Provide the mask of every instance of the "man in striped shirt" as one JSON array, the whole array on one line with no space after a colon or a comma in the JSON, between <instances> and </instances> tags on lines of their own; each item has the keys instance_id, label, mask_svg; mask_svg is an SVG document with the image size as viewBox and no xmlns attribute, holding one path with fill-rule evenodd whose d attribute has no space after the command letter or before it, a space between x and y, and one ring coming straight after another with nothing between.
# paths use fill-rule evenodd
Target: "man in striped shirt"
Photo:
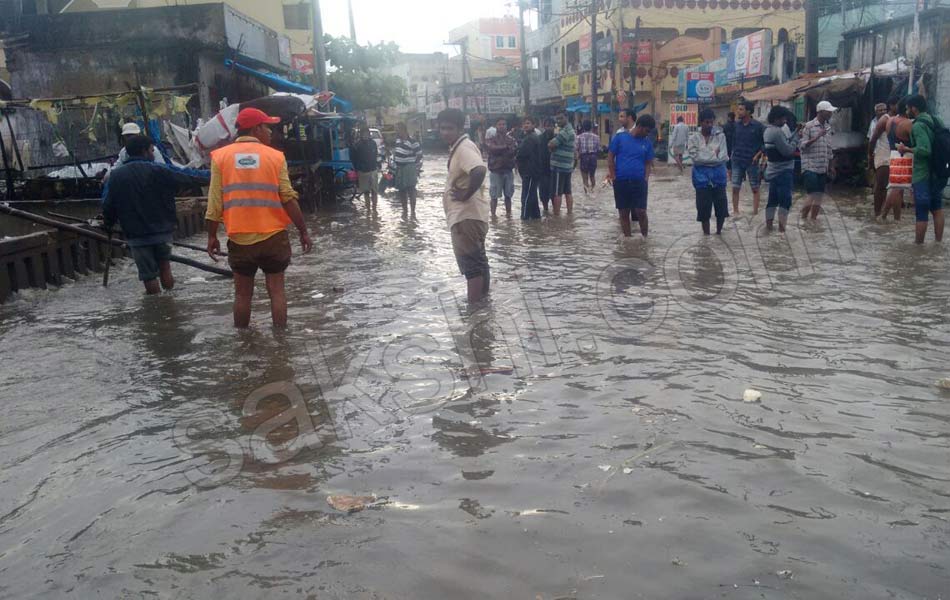
<instances>
[{"instance_id":1,"label":"man in striped shirt","mask_svg":"<svg viewBox=\"0 0 950 600\"><path fill-rule=\"evenodd\" d=\"M582 175L585 194L594 192L595 174L600 151L600 140L598 135L592 132L592 124L590 120L585 120L581 125L582 132L577 138L576 142L577 156L578 161Z\"/></svg>"},{"instance_id":2,"label":"man in striped shirt","mask_svg":"<svg viewBox=\"0 0 950 600\"><path fill-rule=\"evenodd\" d=\"M566 113L562 112L557 115L556 120L559 130L553 139L549 142L548 146L551 151L550 161L551 165L553 208L554 215L559 215L562 195L566 198L567 213L571 215L573 206L573 198L571 190L571 178L574 166L575 156L575 132L567 118Z\"/></svg>"},{"instance_id":3,"label":"man in striped shirt","mask_svg":"<svg viewBox=\"0 0 950 600\"><path fill-rule=\"evenodd\" d=\"M415 215L416 200L417 194L416 188L423 157L422 153L421 144L410 136L405 123L401 122L397 124L397 137L393 150L393 161L395 168L394 185L402 205L403 213L407 212L407 198L409 203L409 207L413 216Z\"/></svg>"}]
</instances>

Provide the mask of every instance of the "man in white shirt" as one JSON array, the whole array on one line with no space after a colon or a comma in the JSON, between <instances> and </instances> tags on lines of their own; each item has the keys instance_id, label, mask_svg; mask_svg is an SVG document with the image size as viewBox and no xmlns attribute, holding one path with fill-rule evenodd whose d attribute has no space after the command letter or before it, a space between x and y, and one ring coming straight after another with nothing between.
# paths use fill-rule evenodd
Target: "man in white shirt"
<instances>
[{"instance_id":1,"label":"man in white shirt","mask_svg":"<svg viewBox=\"0 0 950 600\"><path fill-rule=\"evenodd\" d=\"M123 147L119 152L115 166L119 166L125 164L129 159L125 146L132 137L143 134L138 124L131 122L123 125L121 134L123 142ZM154 144L152 150L152 155L153 161L161 164L165 164L165 160L160 151Z\"/></svg>"},{"instance_id":2,"label":"man in white shirt","mask_svg":"<svg viewBox=\"0 0 950 600\"><path fill-rule=\"evenodd\" d=\"M684 172L683 157L688 143L689 135L689 127L685 124L683 116L678 116L676 125L671 130L669 145L671 153L681 174Z\"/></svg>"},{"instance_id":3,"label":"man in white shirt","mask_svg":"<svg viewBox=\"0 0 950 600\"><path fill-rule=\"evenodd\" d=\"M478 146L464 134L464 115L459 109L446 109L439 113L437 118L440 135L449 148L448 172L443 199L444 209L458 266L467 281L467 296L470 303L477 302L488 294L490 286L490 273L485 247L485 242L489 226L490 206L484 194L483 184L488 171Z\"/></svg>"}]
</instances>

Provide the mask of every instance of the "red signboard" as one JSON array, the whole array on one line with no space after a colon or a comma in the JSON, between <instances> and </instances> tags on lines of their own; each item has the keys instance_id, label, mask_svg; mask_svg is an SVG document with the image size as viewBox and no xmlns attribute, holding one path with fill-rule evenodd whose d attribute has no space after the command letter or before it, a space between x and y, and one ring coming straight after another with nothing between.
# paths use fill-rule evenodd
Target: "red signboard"
<instances>
[{"instance_id":1,"label":"red signboard","mask_svg":"<svg viewBox=\"0 0 950 600\"><path fill-rule=\"evenodd\" d=\"M651 41L639 41L637 49L637 64L651 64L653 60L653 46Z\"/></svg>"},{"instance_id":2,"label":"red signboard","mask_svg":"<svg viewBox=\"0 0 950 600\"><path fill-rule=\"evenodd\" d=\"M588 33L580 38L579 43L579 49L583 50L586 49L590 49L591 45L591 38Z\"/></svg>"},{"instance_id":3,"label":"red signboard","mask_svg":"<svg viewBox=\"0 0 950 600\"><path fill-rule=\"evenodd\" d=\"M314 71L314 62L313 55L309 54L292 54L292 69L300 73L308 75L312 75Z\"/></svg>"}]
</instances>

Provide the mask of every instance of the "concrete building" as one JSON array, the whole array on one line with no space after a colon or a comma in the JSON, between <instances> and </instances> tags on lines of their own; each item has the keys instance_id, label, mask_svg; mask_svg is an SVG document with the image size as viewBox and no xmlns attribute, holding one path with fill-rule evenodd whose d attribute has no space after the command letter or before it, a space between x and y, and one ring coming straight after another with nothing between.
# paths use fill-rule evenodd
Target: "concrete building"
<instances>
[{"instance_id":1,"label":"concrete building","mask_svg":"<svg viewBox=\"0 0 950 600\"><path fill-rule=\"evenodd\" d=\"M286 37L290 44L290 50L294 53L312 52L312 35L311 4L304 0L224 0L226 4L281 36ZM21 4L24 16L35 15L98 11L122 9L145 9L159 7L222 3L221 0L133 0L19 0L10 4Z\"/></svg>"},{"instance_id":2,"label":"concrete building","mask_svg":"<svg viewBox=\"0 0 950 600\"><path fill-rule=\"evenodd\" d=\"M913 37L913 14L885 21L872 26L845 32L840 46L839 59L839 69L850 71L863 69L893 61L899 57L906 57L911 62L916 62L915 82L922 77L924 90L934 112L946 121L950 121L950 53L946 49L947 41L950 37L950 7L937 7L920 13L919 50L915 52ZM901 92L906 93L906 89L902 87Z\"/></svg>"},{"instance_id":3,"label":"concrete building","mask_svg":"<svg viewBox=\"0 0 950 600\"><path fill-rule=\"evenodd\" d=\"M519 20L510 16L500 18L483 18L472 21L449 31L449 42L457 44L464 44L470 57L475 61L481 60L488 61L501 60L513 65L520 65L520 43Z\"/></svg>"},{"instance_id":4,"label":"concrete building","mask_svg":"<svg viewBox=\"0 0 950 600\"><path fill-rule=\"evenodd\" d=\"M703 40L713 39L711 32L717 29L724 43L764 29L771 30L773 45L789 41L798 43L799 55L804 57L805 14L803 0L602 0L598 14L597 39L592 42L589 10L579 10L574 3L566 0L533 0L531 9L537 12L539 28L527 36L526 49L537 68L532 70L531 101L533 105L556 105L575 100L591 102L592 58L595 49L598 56L598 99L600 103L614 103L618 91L635 89L634 103L653 101L654 89L659 88L660 100L655 111L662 121L667 117L669 103L678 101L677 88L679 71L703 61L701 56L685 59L680 63L654 68L655 55L664 44L681 36L688 36ZM606 115L600 124L602 132L609 129Z\"/></svg>"},{"instance_id":5,"label":"concrete building","mask_svg":"<svg viewBox=\"0 0 950 600\"><path fill-rule=\"evenodd\" d=\"M111 11L106 19L97 11L52 14L24 15L15 31L4 41L14 98L70 98L128 91L137 81L151 89L187 86L180 94L193 96L187 107L192 118L214 116L221 101L238 102L268 95L267 86L224 65L227 57L252 67L278 72L287 70L291 59L279 42L279 34L233 9L230 5L220 3ZM93 99L80 104L88 104L88 111L68 102L53 107L53 118L33 110L18 111L19 133L31 144L33 164L57 163L47 136L53 123L58 136L79 159L110 155L118 150L118 123L135 112L120 113Z\"/></svg>"}]
</instances>

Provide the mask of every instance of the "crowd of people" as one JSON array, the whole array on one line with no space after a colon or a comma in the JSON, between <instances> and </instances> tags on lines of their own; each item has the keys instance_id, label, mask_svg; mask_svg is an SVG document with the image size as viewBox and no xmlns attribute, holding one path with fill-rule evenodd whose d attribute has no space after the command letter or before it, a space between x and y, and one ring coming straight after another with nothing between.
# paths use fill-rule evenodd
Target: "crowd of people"
<instances>
[{"instance_id":1,"label":"crowd of people","mask_svg":"<svg viewBox=\"0 0 950 600\"><path fill-rule=\"evenodd\" d=\"M449 150L443 206L458 267L467 280L467 298L474 303L489 293L491 276L484 240L501 201L508 218L512 213L515 168L521 179L521 220L541 219L542 212L573 212L572 173L579 163L585 192L593 193L601 140L586 121L577 135L565 112L539 122L528 115L515 136L508 121L500 118L480 145L465 133L465 115L455 108L438 114L439 133ZM831 118L837 108L827 101L817 103L815 119L797 125L792 111L779 105L769 110L766 127L753 118L753 103L742 101L723 127L717 126L714 111L704 108L698 115L699 129L690 133L681 120L673 127L672 158L683 173L685 156L691 159L697 221L708 236L714 214L717 235L730 215L726 187L732 186L732 211L739 216L741 187L747 179L753 195L753 213L758 213L761 180L768 181L765 228L785 230L791 209L796 158L800 158L805 192L800 218L816 220L821 210L833 159ZM263 271L275 326L286 326L287 305L284 293L284 272L292 259L288 225L295 225L304 253L313 247L282 152L271 147L271 126L281 121L256 109L243 109L237 117L238 139L212 152L207 214L208 255L216 261L221 254L218 225L224 223L228 240L228 261L235 278L234 324L238 327L248 327L256 272ZM944 225L942 198L950 170L950 133L939 118L929 113L926 99L915 94L879 105L869 131L868 163L874 174L874 212L877 219L900 218L903 197L908 188L913 192L916 222L915 241L922 244L932 215L935 241L941 241ZM152 140L127 127L123 161L112 173L102 208L107 229L121 223L147 294L174 287L169 261L171 237L175 226L175 194L179 188L201 184L191 176L168 169L156 160ZM654 170L656 122L652 116L620 111L620 126L608 145L606 182L611 186L623 236L630 238L635 221L643 238L649 234L648 200L650 179ZM392 154L394 186L405 211L415 212L417 182L422 163L422 147L400 123ZM377 146L364 126L351 152L360 191L375 211L380 181ZM909 186L888 175L897 156L914 158ZM483 188L486 178L489 182L487 199Z\"/></svg>"}]
</instances>

